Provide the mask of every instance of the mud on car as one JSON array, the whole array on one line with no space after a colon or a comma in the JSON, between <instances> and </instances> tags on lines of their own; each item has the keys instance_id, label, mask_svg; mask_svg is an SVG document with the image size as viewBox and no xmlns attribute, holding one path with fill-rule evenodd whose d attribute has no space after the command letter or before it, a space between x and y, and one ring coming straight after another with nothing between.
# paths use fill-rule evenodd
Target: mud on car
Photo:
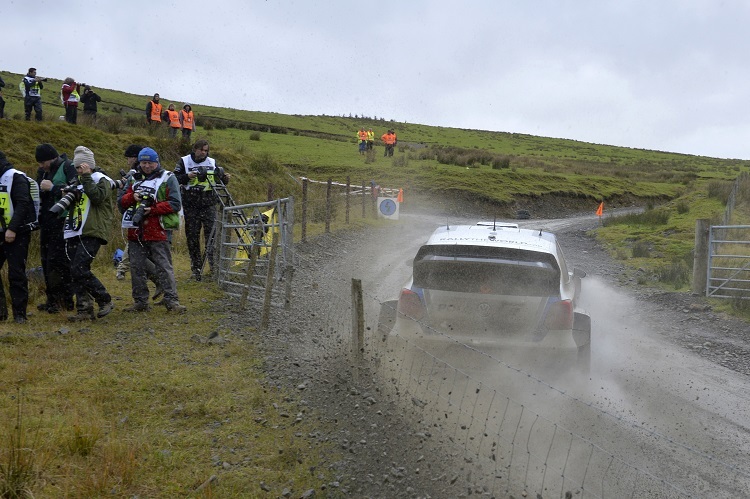
<instances>
[{"instance_id":1,"label":"mud on car","mask_svg":"<svg viewBox=\"0 0 750 499\"><path fill-rule=\"evenodd\" d=\"M591 324L589 315L577 305L584 271L568 268L563 252L554 234L540 230L522 229L516 224L489 222L481 222L474 225L442 226L435 231L414 256L412 277L400 292L393 333L403 335L416 335L420 340L457 342L512 353L514 361L529 359L548 365L556 364L588 370L590 364Z\"/></svg>"}]
</instances>

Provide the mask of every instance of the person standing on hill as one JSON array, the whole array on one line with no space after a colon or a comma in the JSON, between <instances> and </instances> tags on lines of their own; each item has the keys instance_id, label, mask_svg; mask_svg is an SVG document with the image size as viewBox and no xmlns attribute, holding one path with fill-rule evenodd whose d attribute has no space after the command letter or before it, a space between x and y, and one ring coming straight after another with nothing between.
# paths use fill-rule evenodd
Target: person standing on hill
<instances>
[{"instance_id":1,"label":"person standing on hill","mask_svg":"<svg viewBox=\"0 0 750 499\"><path fill-rule=\"evenodd\" d=\"M2 90L5 86L5 83L1 76L0 79L0 119L3 119L4 117L5 100L3 98L2 94Z\"/></svg>"},{"instance_id":2,"label":"person standing on hill","mask_svg":"<svg viewBox=\"0 0 750 499\"><path fill-rule=\"evenodd\" d=\"M36 227L37 215L31 192L31 180L22 172L13 168L2 151L0 151L0 207L0 223L2 231L0 242L0 268L8 261L8 278L13 318L16 323L25 323L27 319L28 291L28 282L26 268L31 231ZM0 321L8 320L8 315L5 293L0 278Z\"/></svg>"},{"instance_id":3,"label":"person standing on hill","mask_svg":"<svg viewBox=\"0 0 750 499\"><path fill-rule=\"evenodd\" d=\"M181 128L181 124L179 114L175 109L174 104L169 104L167 111L165 112L170 129L170 138L176 138L177 132Z\"/></svg>"},{"instance_id":4,"label":"person standing on hill","mask_svg":"<svg viewBox=\"0 0 750 499\"><path fill-rule=\"evenodd\" d=\"M72 124L77 124L77 116L78 104L80 100L80 85L77 84L73 78L69 77L64 80L61 90L61 99L65 108L65 121Z\"/></svg>"},{"instance_id":5,"label":"person standing on hill","mask_svg":"<svg viewBox=\"0 0 750 499\"><path fill-rule=\"evenodd\" d=\"M210 243L210 236L216 220L216 205L218 199L213 187L218 183L228 184L230 177L221 167L217 166L215 160L209 157L209 143L205 140L197 140L193 146L191 154L181 158L176 166L174 173L183 189L183 203L187 244L191 263L192 279L198 281L202 279L203 260L200 248L200 234L202 228L204 237L206 257L212 273L214 265L214 245Z\"/></svg>"},{"instance_id":6,"label":"person standing on hill","mask_svg":"<svg viewBox=\"0 0 750 499\"><path fill-rule=\"evenodd\" d=\"M360 155L364 155L366 151L367 139L367 133L364 128L365 127L361 127L358 133L358 137L359 151Z\"/></svg>"},{"instance_id":7,"label":"person standing on hill","mask_svg":"<svg viewBox=\"0 0 750 499\"><path fill-rule=\"evenodd\" d=\"M96 93L93 90L89 85L85 85L83 94L81 97L81 101L83 104L83 114L91 119L92 122L96 120L98 109L97 103L101 101L101 97Z\"/></svg>"},{"instance_id":8,"label":"person standing on hill","mask_svg":"<svg viewBox=\"0 0 750 499\"><path fill-rule=\"evenodd\" d=\"M155 93L151 101L149 101L146 107L146 116L148 124L161 124L162 118L162 104L160 104L160 97L158 93Z\"/></svg>"},{"instance_id":9,"label":"person standing on hill","mask_svg":"<svg viewBox=\"0 0 750 499\"><path fill-rule=\"evenodd\" d=\"M42 110L41 91L43 88L43 83L47 79L36 76L37 71L36 68L30 68L22 83L24 90L24 103L25 117L26 121L30 121L32 108L35 112L35 117L36 121L42 121Z\"/></svg>"},{"instance_id":10,"label":"person standing on hill","mask_svg":"<svg viewBox=\"0 0 750 499\"><path fill-rule=\"evenodd\" d=\"M169 312L184 313L187 308L179 303L172 262L171 250L167 231L179 229L181 202L180 187L175 176L161 167L158 154L152 148L146 147L139 152L138 159L143 178L129 186L127 191L120 200L119 205L124 212L121 226L128 229L128 249L131 261L131 276L133 304L123 310L129 312L144 312L150 310L147 280L146 261L151 259L156 265L156 270L164 295L163 303Z\"/></svg>"},{"instance_id":11,"label":"person standing on hill","mask_svg":"<svg viewBox=\"0 0 750 499\"><path fill-rule=\"evenodd\" d=\"M78 195L75 202L70 206L68 214L65 218L64 235L66 245L65 249L70 261L72 284L77 302L77 314L69 317L71 321L91 320L108 315L114 308L111 296L98 278L91 272L91 265L101 246L106 245L111 229L114 214L112 200L116 183L96 167L94 153L87 147L79 146L75 149L73 163L78 175ZM97 303L99 308L98 313L94 313L94 304L91 299Z\"/></svg>"},{"instance_id":12,"label":"person standing on hill","mask_svg":"<svg viewBox=\"0 0 750 499\"><path fill-rule=\"evenodd\" d=\"M189 141L192 133L195 128L195 123L194 114L192 108L190 104L185 104L179 114L179 118L182 128L182 138L187 141Z\"/></svg>"},{"instance_id":13,"label":"person standing on hill","mask_svg":"<svg viewBox=\"0 0 750 499\"><path fill-rule=\"evenodd\" d=\"M389 130L381 136L381 138L385 145L385 149L384 156L393 156L395 146L397 142L397 138L395 133L393 130Z\"/></svg>"},{"instance_id":14,"label":"person standing on hill","mask_svg":"<svg viewBox=\"0 0 750 499\"><path fill-rule=\"evenodd\" d=\"M369 151L373 150L375 134L371 127L367 132L367 150Z\"/></svg>"},{"instance_id":15,"label":"person standing on hill","mask_svg":"<svg viewBox=\"0 0 750 499\"><path fill-rule=\"evenodd\" d=\"M56 314L62 310L73 310L74 304L71 286L70 267L66 253L63 235L64 220L51 212L50 208L58 202L63 195L62 188L76 178L76 171L72 162L64 154L60 155L51 144L43 143L36 147L35 156L39 166L37 176L40 192L40 209L39 214L40 236L40 253L46 288L46 302L37 306L38 310Z\"/></svg>"}]
</instances>

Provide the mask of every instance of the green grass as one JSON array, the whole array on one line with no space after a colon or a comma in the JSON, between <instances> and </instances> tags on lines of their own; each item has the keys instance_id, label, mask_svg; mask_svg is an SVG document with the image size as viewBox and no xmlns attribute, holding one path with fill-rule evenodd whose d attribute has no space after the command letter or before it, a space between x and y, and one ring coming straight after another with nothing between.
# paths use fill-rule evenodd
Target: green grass
<instances>
[{"instance_id":1,"label":"green grass","mask_svg":"<svg viewBox=\"0 0 750 499\"><path fill-rule=\"evenodd\" d=\"M176 260L180 299L189 309L185 315L169 315L162 307L145 314L128 315L120 310L131 301L129 281L115 281L113 266L98 258L95 270L115 299L116 311L94 323L67 323L63 315L34 313L27 325L0 324L0 345L4 351L0 366L0 463L15 463L15 482L24 482L36 497L93 497L114 495L118 497L186 497L214 474L222 476L208 491L218 497L245 497L257 490L261 481L267 483L278 497L285 486L298 494L326 483L324 465L336 457L336 450L303 436L313 431L307 419L294 423L299 409L287 395L266 388L253 340L259 333L253 329L229 331L221 326L222 314L214 306L222 293L206 283L185 283L190 270L186 258L178 253ZM222 346L199 343L194 338L205 338L213 331L230 341ZM0 466L0 490L11 482ZM310 467L320 467L321 472L311 476ZM38 292L35 301L44 300Z\"/></svg>"}]
</instances>

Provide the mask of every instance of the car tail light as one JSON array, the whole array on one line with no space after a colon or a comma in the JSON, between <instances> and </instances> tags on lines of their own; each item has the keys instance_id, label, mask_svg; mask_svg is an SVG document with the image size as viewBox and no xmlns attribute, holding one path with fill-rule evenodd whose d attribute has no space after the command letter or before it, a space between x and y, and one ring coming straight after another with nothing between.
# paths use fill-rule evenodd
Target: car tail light
<instances>
[{"instance_id":1,"label":"car tail light","mask_svg":"<svg viewBox=\"0 0 750 499\"><path fill-rule=\"evenodd\" d=\"M419 294L409 289L403 288L400 294L398 306L398 312L409 318L419 321L424 317L425 313L424 307L421 298Z\"/></svg>"},{"instance_id":2,"label":"car tail light","mask_svg":"<svg viewBox=\"0 0 750 499\"><path fill-rule=\"evenodd\" d=\"M544 324L547 330L565 330L572 329L574 316L573 309L573 305L571 300L560 300L550 304L547 313Z\"/></svg>"}]
</instances>

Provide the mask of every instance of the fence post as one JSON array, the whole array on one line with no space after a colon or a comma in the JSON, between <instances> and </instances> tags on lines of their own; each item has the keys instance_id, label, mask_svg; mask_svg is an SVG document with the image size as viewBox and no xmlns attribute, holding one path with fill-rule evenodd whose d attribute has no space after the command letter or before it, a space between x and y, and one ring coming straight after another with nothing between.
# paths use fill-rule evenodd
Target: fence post
<instances>
[{"instance_id":1,"label":"fence post","mask_svg":"<svg viewBox=\"0 0 750 499\"><path fill-rule=\"evenodd\" d=\"M355 376L355 381L359 382L359 369L362 365L364 345L364 306L361 280L352 278L352 350L354 365L353 371Z\"/></svg>"},{"instance_id":2,"label":"fence post","mask_svg":"<svg viewBox=\"0 0 750 499\"><path fill-rule=\"evenodd\" d=\"M350 223L350 193L351 185L350 178L351 177L347 176L346 181L346 197L345 195L346 204L345 202L346 208L346 217L345 221L347 225Z\"/></svg>"},{"instance_id":3,"label":"fence post","mask_svg":"<svg viewBox=\"0 0 750 499\"><path fill-rule=\"evenodd\" d=\"M302 202L301 225L301 240L303 243L306 242L307 223L307 213L308 191L308 184L309 182L307 178L303 178L302 183Z\"/></svg>"},{"instance_id":4,"label":"fence post","mask_svg":"<svg viewBox=\"0 0 750 499\"><path fill-rule=\"evenodd\" d=\"M275 271L276 259L278 247L278 241L279 237L273 237L271 248L269 256L264 299L261 322L261 328L264 332L267 328L269 323L273 284Z\"/></svg>"},{"instance_id":5,"label":"fence post","mask_svg":"<svg viewBox=\"0 0 750 499\"><path fill-rule=\"evenodd\" d=\"M705 295L708 281L708 259L709 243L708 239L710 224L710 220L706 219L697 219L695 229L695 242L693 268L692 291L692 295Z\"/></svg>"},{"instance_id":6,"label":"fence post","mask_svg":"<svg viewBox=\"0 0 750 499\"><path fill-rule=\"evenodd\" d=\"M332 180L330 177L327 182L326 199L326 204L325 227L325 233L330 233L331 213L331 206L332 184Z\"/></svg>"},{"instance_id":7,"label":"fence post","mask_svg":"<svg viewBox=\"0 0 750 499\"><path fill-rule=\"evenodd\" d=\"M274 187L272 183L268 183L267 196L267 201L270 201L274 199Z\"/></svg>"}]
</instances>

